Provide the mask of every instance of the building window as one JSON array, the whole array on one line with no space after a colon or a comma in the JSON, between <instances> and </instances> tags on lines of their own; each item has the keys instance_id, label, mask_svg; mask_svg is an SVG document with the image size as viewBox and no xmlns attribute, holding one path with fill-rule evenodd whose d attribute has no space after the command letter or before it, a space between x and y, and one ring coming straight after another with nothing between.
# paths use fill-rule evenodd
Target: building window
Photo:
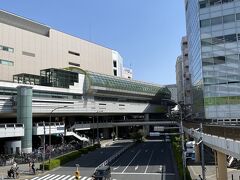
<instances>
[{"instance_id":1,"label":"building window","mask_svg":"<svg viewBox=\"0 0 240 180\"><path fill-rule=\"evenodd\" d=\"M80 56L80 53L75 52L71 51L68 51L68 53L76 56Z\"/></svg>"},{"instance_id":2,"label":"building window","mask_svg":"<svg viewBox=\"0 0 240 180\"><path fill-rule=\"evenodd\" d=\"M204 19L206 20L201 20L200 23L200 27L206 27L211 25L211 23L210 19Z\"/></svg>"},{"instance_id":3,"label":"building window","mask_svg":"<svg viewBox=\"0 0 240 180\"><path fill-rule=\"evenodd\" d=\"M113 70L114 76L117 76L117 70Z\"/></svg>"},{"instance_id":4,"label":"building window","mask_svg":"<svg viewBox=\"0 0 240 180\"><path fill-rule=\"evenodd\" d=\"M223 23L235 22L235 14L233 14L229 15L223 16Z\"/></svg>"},{"instance_id":5,"label":"building window","mask_svg":"<svg viewBox=\"0 0 240 180\"><path fill-rule=\"evenodd\" d=\"M69 62L69 65L76 66L76 67L80 67L80 64L72 62Z\"/></svg>"},{"instance_id":6,"label":"building window","mask_svg":"<svg viewBox=\"0 0 240 180\"><path fill-rule=\"evenodd\" d=\"M14 62L6 60L4 60L0 59L0 64L4 65L13 66L14 64Z\"/></svg>"},{"instance_id":7,"label":"building window","mask_svg":"<svg viewBox=\"0 0 240 180\"><path fill-rule=\"evenodd\" d=\"M211 25L215 25L222 24L223 20L222 16L220 17L216 17L211 19Z\"/></svg>"},{"instance_id":8,"label":"building window","mask_svg":"<svg viewBox=\"0 0 240 180\"><path fill-rule=\"evenodd\" d=\"M240 13L237 13L236 15L236 19L237 21L240 20Z\"/></svg>"},{"instance_id":9,"label":"building window","mask_svg":"<svg viewBox=\"0 0 240 180\"><path fill-rule=\"evenodd\" d=\"M232 34L230 35L226 35L224 36L225 40L226 43L230 42L234 42L237 41L236 34Z\"/></svg>"},{"instance_id":10,"label":"building window","mask_svg":"<svg viewBox=\"0 0 240 180\"><path fill-rule=\"evenodd\" d=\"M11 52L13 53L14 51L14 49L10 47L0 45L0 50Z\"/></svg>"},{"instance_id":11,"label":"building window","mask_svg":"<svg viewBox=\"0 0 240 180\"><path fill-rule=\"evenodd\" d=\"M216 6L221 4L230 3L228 2L232 2L235 0L207 0L199 2L199 7L201 8L205 8L211 6Z\"/></svg>"},{"instance_id":12,"label":"building window","mask_svg":"<svg viewBox=\"0 0 240 180\"><path fill-rule=\"evenodd\" d=\"M199 3L200 9L203 8L207 7L206 6L206 2L204 1L200 2Z\"/></svg>"},{"instance_id":13,"label":"building window","mask_svg":"<svg viewBox=\"0 0 240 180\"><path fill-rule=\"evenodd\" d=\"M33 53L28 52L24 51L22 51L22 55L33 57L35 57L35 54Z\"/></svg>"},{"instance_id":14,"label":"building window","mask_svg":"<svg viewBox=\"0 0 240 180\"><path fill-rule=\"evenodd\" d=\"M117 62L115 61L113 61L113 67L117 68L115 67L117 67Z\"/></svg>"}]
</instances>

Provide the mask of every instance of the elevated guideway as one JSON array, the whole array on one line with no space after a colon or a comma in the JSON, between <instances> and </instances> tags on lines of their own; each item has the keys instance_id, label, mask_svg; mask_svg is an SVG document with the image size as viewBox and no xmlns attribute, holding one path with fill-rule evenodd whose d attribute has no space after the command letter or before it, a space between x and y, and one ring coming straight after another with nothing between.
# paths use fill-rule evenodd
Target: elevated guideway
<instances>
[{"instance_id":1,"label":"elevated guideway","mask_svg":"<svg viewBox=\"0 0 240 180\"><path fill-rule=\"evenodd\" d=\"M231 156L237 159L240 159L240 141L226 138L213 135L199 132L198 131L193 129L194 128L189 129L184 127L184 132L186 133L197 140L202 140L204 144L208 146L213 149L223 153L224 154Z\"/></svg>"},{"instance_id":2,"label":"elevated guideway","mask_svg":"<svg viewBox=\"0 0 240 180\"><path fill-rule=\"evenodd\" d=\"M63 123L51 123L51 125L48 123L50 122L46 122L44 126L44 123L35 123L33 127L33 135L49 135L49 130L51 127L51 134L64 134L65 128L65 124ZM45 134L44 131L44 127L45 129Z\"/></svg>"},{"instance_id":3,"label":"elevated guideway","mask_svg":"<svg viewBox=\"0 0 240 180\"><path fill-rule=\"evenodd\" d=\"M77 131L84 130L94 129L99 128L112 128L117 126L121 127L128 126L134 126L141 125L139 126L150 125L160 125L163 129L179 129L178 124L176 121L174 121L160 120L154 119L148 121L141 119L128 119L130 120L118 121L110 121L95 123L77 123L73 125L70 129ZM172 127L167 127L169 126L174 126Z\"/></svg>"},{"instance_id":4,"label":"elevated guideway","mask_svg":"<svg viewBox=\"0 0 240 180\"><path fill-rule=\"evenodd\" d=\"M19 123L15 123L17 124L0 124L0 138L13 137L23 137L24 135L24 125Z\"/></svg>"}]
</instances>

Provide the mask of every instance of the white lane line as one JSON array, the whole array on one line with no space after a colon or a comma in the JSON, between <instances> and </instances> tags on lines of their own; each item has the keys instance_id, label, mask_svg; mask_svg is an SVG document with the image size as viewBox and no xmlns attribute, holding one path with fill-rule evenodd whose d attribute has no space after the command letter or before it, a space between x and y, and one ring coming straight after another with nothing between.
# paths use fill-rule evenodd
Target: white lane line
<instances>
[{"instance_id":1,"label":"white lane line","mask_svg":"<svg viewBox=\"0 0 240 180\"><path fill-rule=\"evenodd\" d=\"M74 176L73 176L68 179L68 180L72 180L76 177Z\"/></svg>"},{"instance_id":2,"label":"white lane line","mask_svg":"<svg viewBox=\"0 0 240 180\"><path fill-rule=\"evenodd\" d=\"M39 180L44 179L49 176L51 175L49 174L46 175L38 179Z\"/></svg>"},{"instance_id":3,"label":"white lane line","mask_svg":"<svg viewBox=\"0 0 240 180\"><path fill-rule=\"evenodd\" d=\"M80 180L85 180L89 177L84 177Z\"/></svg>"},{"instance_id":4,"label":"white lane line","mask_svg":"<svg viewBox=\"0 0 240 180\"><path fill-rule=\"evenodd\" d=\"M145 173L146 173L149 166L149 164L152 158L153 154L154 151L152 150L148 163L146 168L144 172Z\"/></svg>"},{"instance_id":5,"label":"white lane line","mask_svg":"<svg viewBox=\"0 0 240 180\"><path fill-rule=\"evenodd\" d=\"M48 180L53 180L61 175L55 175L57 176L53 177L50 179Z\"/></svg>"},{"instance_id":6,"label":"white lane line","mask_svg":"<svg viewBox=\"0 0 240 180\"><path fill-rule=\"evenodd\" d=\"M67 175L67 176L60 180L66 180L67 178L71 177L71 175Z\"/></svg>"},{"instance_id":7,"label":"white lane line","mask_svg":"<svg viewBox=\"0 0 240 180\"><path fill-rule=\"evenodd\" d=\"M161 174L162 172L163 174L163 166L161 164L159 168Z\"/></svg>"},{"instance_id":8,"label":"white lane line","mask_svg":"<svg viewBox=\"0 0 240 180\"><path fill-rule=\"evenodd\" d=\"M91 176L90 178L86 179L89 180L93 180Z\"/></svg>"},{"instance_id":9,"label":"white lane line","mask_svg":"<svg viewBox=\"0 0 240 180\"><path fill-rule=\"evenodd\" d=\"M59 180L64 177L66 176L64 175L61 176L54 180Z\"/></svg>"},{"instance_id":10,"label":"white lane line","mask_svg":"<svg viewBox=\"0 0 240 180\"><path fill-rule=\"evenodd\" d=\"M51 178L55 176L55 174L53 174L45 178L43 179L45 180L49 180L47 179Z\"/></svg>"},{"instance_id":11,"label":"white lane line","mask_svg":"<svg viewBox=\"0 0 240 180\"><path fill-rule=\"evenodd\" d=\"M138 168L138 164L135 168L135 172Z\"/></svg>"},{"instance_id":12,"label":"white lane line","mask_svg":"<svg viewBox=\"0 0 240 180\"><path fill-rule=\"evenodd\" d=\"M156 175L160 176L162 174L160 173L132 173L134 172L127 173L115 172L111 172L111 174L120 175L126 174L127 175ZM171 176L169 175L175 175L175 173L161 173L163 174Z\"/></svg>"},{"instance_id":13,"label":"white lane line","mask_svg":"<svg viewBox=\"0 0 240 180\"><path fill-rule=\"evenodd\" d=\"M113 170L117 170L120 166L113 168Z\"/></svg>"},{"instance_id":14,"label":"white lane line","mask_svg":"<svg viewBox=\"0 0 240 180\"><path fill-rule=\"evenodd\" d=\"M135 155L131 161L130 162L125 168L122 172L123 174L125 171L129 166L132 162L137 156L141 151L140 149Z\"/></svg>"},{"instance_id":15,"label":"white lane line","mask_svg":"<svg viewBox=\"0 0 240 180\"><path fill-rule=\"evenodd\" d=\"M36 177L34 178L30 179L33 180L40 178L38 177Z\"/></svg>"}]
</instances>

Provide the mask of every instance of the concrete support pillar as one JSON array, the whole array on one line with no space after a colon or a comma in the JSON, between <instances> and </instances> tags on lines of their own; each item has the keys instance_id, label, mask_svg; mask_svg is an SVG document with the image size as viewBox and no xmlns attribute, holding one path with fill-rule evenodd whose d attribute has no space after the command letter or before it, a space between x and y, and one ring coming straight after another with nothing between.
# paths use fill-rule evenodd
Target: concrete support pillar
<instances>
[{"instance_id":1,"label":"concrete support pillar","mask_svg":"<svg viewBox=\"0 0 240 180\"><path fill-rule=\"evenodd\" d=\"M227 174L227 159L226 155L218 151L217 152L217 173L216 171L217 176L217 180L226 180L228 179Z\"/></svg>"},{"instance_id":2,"label":"concrete support pillar","mask_svg":"<svg viewBox=\"0 0 240 180\"><path fill-rule=\"evenodd\" d=\"M23 123L24 125L24 135L21 139L22 152L27 153L31 153L32 151L32 87L26 86L18 86L17 89L17 122L19 123Z\"/></svg>"},{"instance_id":3,"label":"concrete support pillar","mask_svg":"<svg viewBox=\"0 0 240 180\"><path fill-rule=\"evenodd\" d=\"M201 159L200 161L200 145L196 143L199 141L195 141L195 147L194 145L195 153L195 161L196 163L200 163Z\"/></svg>"},{"instance_id":4,"label":"concrete support pillar","mask_svg":"<svg viewBox=\"0 0 240 180\"><path fill-rule=\"evenodd\" d=\"M149 128L150 130L149 125L145 125L144 124L143 129L145 135L149 135ZM149 114L144 114L144 121L149 121Z\"/></svg>"},{"instance_id":5,"label":"concrete support pillar","mask_svg":"<svg viewBox=\"0 0 240 180\"><path fill-rule=\"evenodd\" d=\"M105 139L109 139L110 137L110 133L108 128L104 128L103 131L103 138Z\"/></svg>"},{"instance_id":6,"label":"concrete support pillar","mask_svg":"<svg viewBox=\"0 0 240 180\"><path fill-rule=\"evenodd\" d=\"M116 138L117 140L119 136L118 131L118 126L116 126Z\"/></svg>"}]
</instances>

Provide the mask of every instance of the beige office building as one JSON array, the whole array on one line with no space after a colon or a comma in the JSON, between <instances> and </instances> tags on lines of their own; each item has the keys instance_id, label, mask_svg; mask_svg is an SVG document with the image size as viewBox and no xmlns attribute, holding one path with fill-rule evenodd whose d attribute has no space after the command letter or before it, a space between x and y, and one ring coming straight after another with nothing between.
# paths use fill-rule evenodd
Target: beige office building
<instances>
[{"instance_id":1,"label":"beige office building","mask_svg":"<svg viewBox=\"0 0 240 180\"><path fill-rule=\"evenodd\" d=\"M39 75L40 69L53 68L63 68L71 66L78 67L82 69L91 71L110 75L121 76L122 72L115 72L122 70L122 67L116 67L117 65L122 66L122 59L118 59L116 55L117 52L110 49L64 33L53 29L49 27L4 11L0 11L0 80L8 81L12 81L14 75L22 73L34 74Z\"/></svg>"}]
</instances>

